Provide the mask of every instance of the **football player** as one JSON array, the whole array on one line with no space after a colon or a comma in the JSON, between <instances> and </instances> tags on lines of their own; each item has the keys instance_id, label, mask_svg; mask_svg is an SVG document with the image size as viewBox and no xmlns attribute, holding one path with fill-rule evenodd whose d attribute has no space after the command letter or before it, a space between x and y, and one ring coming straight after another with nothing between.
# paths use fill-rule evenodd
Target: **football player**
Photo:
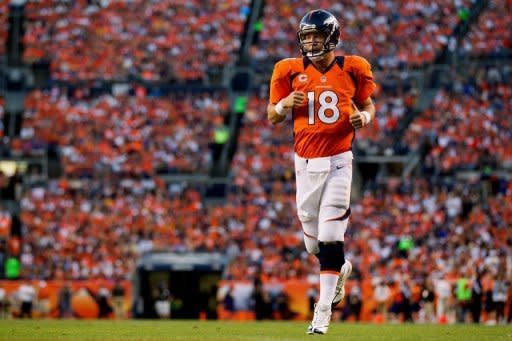
<instances>
[{"instance_id":1,"label":"football player","mask_svg":"<svg viewBox=\"0 0 512 341\"><path fill-rule=\"evenodd\" d=\"M316 255L320 264L320 290L319 299L315 306L314 316L307 332L311 334L323 334L327 332L331 316L331 309L343 299L345 282L352 271L352 265L344 256L344 236L350 214L350 197L352 174L352 143L356 130L365 126L374 118L375 108L370 96L376 87L370 65L364 58L357 56L337 56L334 51L340 39L340 25L335 16L324 10L313 10L302 18L297 35L302 58L287 58L276 63L271 79L269 104L267 108L268 118L274 125L282 122L289 116L293 119L295 160L297 213L303 229L305 246L308 252Z\"/></svg>"}]
</instances>

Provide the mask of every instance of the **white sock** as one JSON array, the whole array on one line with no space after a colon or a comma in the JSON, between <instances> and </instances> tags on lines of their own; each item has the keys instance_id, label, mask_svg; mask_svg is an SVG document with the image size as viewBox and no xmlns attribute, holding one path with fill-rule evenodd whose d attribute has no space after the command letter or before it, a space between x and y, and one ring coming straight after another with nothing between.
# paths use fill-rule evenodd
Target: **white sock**
<instances>
[{"instance_id":1,"label":"white sock","mask_svg":"<svg viewBox=\"0 0 512 341\"><path fill-rule=\"evenodd\" d=\"M332 273L320 273L320 295L319 299L318 304L326 304L331 305L334 298L337 283L339 275Z\"/></svg>"}]
</instances>

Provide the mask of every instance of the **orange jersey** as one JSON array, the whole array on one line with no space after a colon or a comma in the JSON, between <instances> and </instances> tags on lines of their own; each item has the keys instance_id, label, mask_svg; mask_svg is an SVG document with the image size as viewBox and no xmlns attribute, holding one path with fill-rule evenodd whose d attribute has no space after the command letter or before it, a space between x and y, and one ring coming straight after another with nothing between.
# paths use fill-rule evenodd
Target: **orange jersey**
<instances>
[{"instance_id":1,"label":"orange jersey","mask_svg":"<svg viewBox=\"0 0 512 341\"><path fill-rule=\"evenodd\" d=\"M349 118L353 111L352 100L356 103L361 103L370 97L376 86L374 82L370 65L364 58L357 56L337 56L331 66L323 73L316 69L308 58L291 58L282 60L275 64L270 86L270 103L276 104L282 99L286 97L293 91L303 91L306 95L306 103L301 107L293 107L294 141L294 150L300 157L309 158L331 156L350 150L354 136L354 129L350 123Z\"/></svg>"}]
</instances>

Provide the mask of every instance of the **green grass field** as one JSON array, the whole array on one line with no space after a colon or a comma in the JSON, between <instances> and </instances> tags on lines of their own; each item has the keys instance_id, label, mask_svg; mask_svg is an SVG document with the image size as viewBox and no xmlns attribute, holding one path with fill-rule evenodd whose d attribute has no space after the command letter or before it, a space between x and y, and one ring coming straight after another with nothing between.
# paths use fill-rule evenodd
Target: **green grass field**
<instances>
[{"instance_id":1,"label":"green grass field","mask_svg":"<svg viewBox=\"0 0 512 341\"><path fill-rule=\"evenodd\" d=\"M130 320L126 321L30 320L0 320L0 340L227 340L310 340L315 337L324 340L366 340L370 339L379 340L387 339L392 340L418 340L422 339L435 340L512 340L512 326L483 326L461 325L449 326L404 324L400 325L384 325L341 323L332 323L328 335L306 335L307 322L255 322L149 321Z\"/></svg>"}]
</instances>

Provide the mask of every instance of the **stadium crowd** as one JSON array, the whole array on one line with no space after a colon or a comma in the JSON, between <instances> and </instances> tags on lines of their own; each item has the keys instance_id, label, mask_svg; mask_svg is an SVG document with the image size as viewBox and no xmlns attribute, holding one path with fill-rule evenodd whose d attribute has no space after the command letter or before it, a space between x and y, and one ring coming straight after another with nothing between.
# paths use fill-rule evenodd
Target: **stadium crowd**
<instances>
[{"instance_id":1,"label":"stadium crowd","mask_svg":"<svg viewBox=\"0 0 512 341\"><path fill-rule=\"evenodd\" d=\"M250 97L232 166L233 182L224 203L207 205L197 189L168 185L157 175L163 172L206 173L210 160L209 145L213 129L224 120L230 105L225 92L150 96L143 87L134 86L129 92L91 94L89 87L55 87L49 90L36 90L27 95L21 137L12 141L12 155L36 155L51 147L59 150L65 176L27 189L21 201L22 240L8 250L0 244L4 255L19 255L22 279L110 279L129 278L138 255L161 247L174 251L224 251L232 260L225 273L225 280L276 280L299 279L312 283L318 262L304 251L302 231L295 213L295 191L293 167L292 128L289 124L270 126L264 113L268 92L264 87ZM416 85L381 87L376 95L378 117L371 126L357 133L356 145L362 154L388 154L419 149L423 140L429 142L420 177L371 182L352 206L353 211L347 237L346 256L354 265L346 306L360 300L360 309L369 309L382 319L428 321L450 318L464 321L472 301L483 303L487 321L499 321L504 307L511 317L512 277L512 180L485 175L470 184L450 178L460 169L483 170L486 166L511 168L510 133L512 129L506 115L511 110L510 68L466 69L467 76L453 75L454 83L436 96L431 107L414 119L398 148L394 137L402 118L411 115L419 94ZM171 6L170 2L105 2L105 8L84 1L64 2L47 0L27 4L30 21L25 36L27 62L51 60L52 78L63 81L99 79L110 80L204 80L208 69L229 63L238 48L249 1L210 2L194 1ZM345 5L321 2L314 5L330 9L343 19L346 46L374 59L382 69L429 63L448 42L453 29L473 2L389 1L347 1ZM295 33L300 15L306 10L302 1L267 3L260 42L252 52L257 62L293 55L297 49ZM501 2L478 22L485 35L490 33L487 22L500 7ZM474 33L466 43L481 47L486 39ZM489 184L488 197L481 197L480 184ZM481 50L485 54L496 47L490 43ZM2 223L10 218L1 211ZM477 296L476 285L486 294ZM437 312L431 312L435 300Z\"/></svg>"},{"instance_id":2,"label":"stadium crowd","mask_svg":"<svg viewBox=\"0 0 512 341\"><path fill-rule=\"evenodd\" d=\"M512 79L512 68L508 65L502 66L489 66L485 68L475 66L471 67L466 66L464 76L456 73L452 74L454 81L436 95L429 109L417 116L410 125L404 137L407 145L414 149L421 148L421 142L426 140L430 146L425 159L424 168L429 169L429 174L435 175L444 174L451 174L458 170L493 170L506 168L512 169L512 146L509 142L512 138L512 127L508 115L512 107L512 90L510 86Z\"/></svg>"},{"instance_id":3,"label":"stadium crowd","mask_svg":"<svg viewBox=\"0 0 512 341\"><path fill-rule=\"evenodd\" d=\"M205 173L209 171L211 159L210 146L215 128L224 123L224 116L229 112L229 99L225 92L219 91L212 93L174 93L170 95L151 96L143 87L135 86L120 93L91 94L90 89L86 87L79 87L73 90L55 87L50 90L35 90L26 97L24 118L20 136L11 142L11 151L13 155L37 155L49 148L59 147L65 174L72 176L91 176L95 173L106 171L111 173L138 176L151 176L156 173Z\"/></svg>"},{"instance_id":4,"label":"stadium crowd","mask_svg":"<svg viewBox=\"0 0 512 341\"><path fill-rule=\"evenodd\" d=\"M249 8L250 1L202 1L198 0L182 2L164 1L160 2L139 0L129 1L90 1L82 0L66 2L56 0L28 1L25 10L29 20L24 37L25 46L24 59L27 63L51 61L52 79L68 81L101 79L106 80L119 80L142 79L148 81L164 81L172 79L176 81L197 81L206 80L208 71L230 63L240 47L240 42ZM173 62L179 58L179 63Z\"/></svg>"},{"instance_id":5,"label":"stadium crowd","mask_svg":"<svg viewBox=\"0 0 512 341\"><path fill-rule=\"evenodd\" d=\"M433 61L437 53L450 44L450 37L454 29L468 11L474 1L469 0L453 1L446 0L433 2L428 0L416 1L359 1L351 0L334 3L330 1L286 1L280 0L270 2L266 5L262 31L259 36L259 44L253 46L252 55L256 64L297 55L296 33L300 18L311 6L328 10L341 20L343 49L349 54L355 51L359 54L371 57L372 61L382 68L398 68L408 66L419 66Z\"/></svg>"},{"instance_id":6,"label":"stadium crowd","mask_svg":"<svg viewBox=\"0 0 512 341\"><path fill-rule=\"evenodd\" d=\"M397 135L403 121L414 114L413 111L416 105L419 94L419 88L413 77L408 77L406 72L388 72L376 71L374 76L379 85L379 89L375 92L373 97L376 105L376 110L379 114L374 121L364 129L357 132L357 138L354 142L357 149L360 155L389 155L404 154L409 152L409 148Z\"/></svg>"},{"instance_id":7,"label":"stadium crowd","mask_svg":"<svg viewBox=\"0 0 512 341\"><path fill-rule=\"evenodd\" d=\"M494 0L489 2L488 8L479 18L477 24L472 26L471 30L463 41L460 49L463 54L477 56L486 56L493 55L497 56L511 52L512 48L512 39L510 33L510 22L512 19L512 1L508 0Z\"/></svg>"},{"instance_id":8,"label":"stadium crowd","mask_svg":"<svg viewBox=\"0 0 512 341\"><path fill-rule=\"evenodd\" d=\"M8 31L8 2L3 0L0 4L0 56L1 56L5 55L6 51L6 47Z\"/></svg>"}]
</instances>

